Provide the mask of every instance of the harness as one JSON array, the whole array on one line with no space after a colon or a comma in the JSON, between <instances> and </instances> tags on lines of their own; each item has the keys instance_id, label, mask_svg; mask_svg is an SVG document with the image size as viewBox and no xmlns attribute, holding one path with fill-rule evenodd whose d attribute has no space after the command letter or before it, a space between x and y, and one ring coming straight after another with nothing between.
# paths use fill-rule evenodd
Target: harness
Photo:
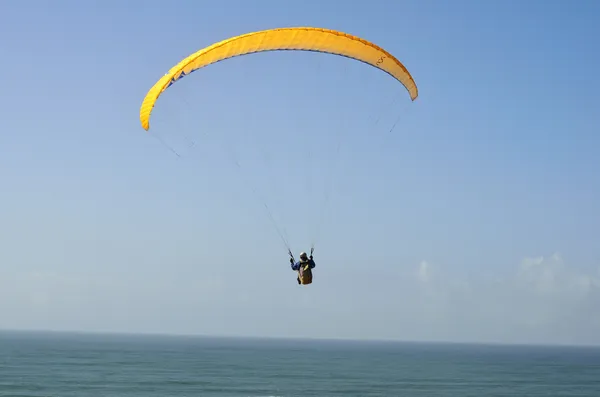
<instances>
[{"instance_id":1,"label":"harness","mask_svg":"<svg viewBox=\"0 0 600 397\"><path fill-rule=\"evenodd\" d=\"M306 261L308 262L301 262L301 264L298 271L298 280L299 278L301 284L304 285L311 284L312 282L312 271L310 268L310 262Z\"/></svg>"}]
</instances>

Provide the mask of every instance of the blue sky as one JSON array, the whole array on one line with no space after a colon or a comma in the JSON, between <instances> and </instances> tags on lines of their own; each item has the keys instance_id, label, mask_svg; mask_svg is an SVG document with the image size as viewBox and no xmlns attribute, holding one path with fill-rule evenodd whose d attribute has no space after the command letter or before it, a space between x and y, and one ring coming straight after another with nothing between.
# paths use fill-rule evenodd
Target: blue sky
<instances>
[{"instance_id":1,"label":"blue sky","mask_svg":"<svg viewBox=\"0 0 600 397\"><path fill-rule=\"evenodd\" d=\"M594 309L600 301L599 170L598 51L600 5L595 2L528 1L295 2L255 1L191 2L28 2L0 2L0 26L2 93L0 97L0 328L10 328L280 336L563 343L600 343L600 318ZM412 73L421 95L412 103L404 89L386 74L351 60L321 54L293 53L254 54L213 65L174 84L157 103L148 135L139 124L139 107L148 88L178 60L215 41L253 30L300 25L339 29L377 43L398 57ZM265 209L265 203L297 254L317 238L315 285L300 289L287 263L286 249ZM157 135L183 156L177 157L158 141ZM322 203L329 186L331 190L327 207Z\"/></svg>"}]
</instances>

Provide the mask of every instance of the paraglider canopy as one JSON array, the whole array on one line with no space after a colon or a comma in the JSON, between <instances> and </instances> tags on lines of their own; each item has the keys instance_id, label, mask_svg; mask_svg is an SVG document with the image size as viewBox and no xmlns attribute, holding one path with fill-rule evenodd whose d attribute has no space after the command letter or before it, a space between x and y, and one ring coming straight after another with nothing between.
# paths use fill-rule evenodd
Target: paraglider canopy
<instances>
[{"instance_id":1,"label":"paraglider canopy","mask_svg":"<svg viewBox=\"0 0 600 397\"><path fill-rule=\"evenodd\" d=\"M156 101L161 94L176 81L189 74L203 67L232 57L264 51L287 50L313 51L348 57L365 63L382 70L389 74L402 83L407 90L412 100L416 99L418 95L416 84L408 71L400 61L384 49L364 39L340 31L311 27L287 27L253 32L226 39L195 52L181 61L169 70L148 92L143 101L140 111L140 119L142 127L147 131L150 126L149 120Z\"/></svg>"}]
</instances>

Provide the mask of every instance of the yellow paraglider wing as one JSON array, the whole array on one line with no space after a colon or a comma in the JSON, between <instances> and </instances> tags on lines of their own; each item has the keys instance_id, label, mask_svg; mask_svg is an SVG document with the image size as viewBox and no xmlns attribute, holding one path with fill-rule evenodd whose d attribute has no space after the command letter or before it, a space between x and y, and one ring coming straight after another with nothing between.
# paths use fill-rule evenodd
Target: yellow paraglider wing
<instances>
[{"instance_id":1,"label":"yellow paraglider wing","mask_svg":"<svg viewBox=\"0 0 600 397\"><path fill-rule=\"evenodd\" d=\"M293 27L273 29L249 33L224 40L200 50L184 59L172 68L149 90L143 101L140 111L140 120L143 128L148 131L150 115L157 99L169 86L184 76L196 70L216 62L233 57L258 52L280 50L295 50L320 52L349 57L385 71L403 84L409 93L412 100L416 99L418 92L416 85L411 75L401 62L389 53L376 45L358 37L334 30L308 27Z\"/></svg>"}]
</instances>

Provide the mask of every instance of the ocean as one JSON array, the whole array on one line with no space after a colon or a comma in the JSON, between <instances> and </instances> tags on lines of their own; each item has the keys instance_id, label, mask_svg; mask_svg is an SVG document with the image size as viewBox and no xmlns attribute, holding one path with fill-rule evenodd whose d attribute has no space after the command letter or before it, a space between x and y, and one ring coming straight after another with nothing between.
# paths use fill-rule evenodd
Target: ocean
<instances>
[{"instance_id":1,"label":"ocean","mask_svg":"<svg viewBox=\"0 0 600 397\"><path fill-rule=\"evenodd\" d=\"M600 397L600 349L579 347L491 346L477 345L376 342L366 342L190 337L109 335L23 332L0 332L0 396L39 397L136 397L201 396L205 397L288 396L413 396L418 397L557 396Z\"/></svg>"}]
</instances>

